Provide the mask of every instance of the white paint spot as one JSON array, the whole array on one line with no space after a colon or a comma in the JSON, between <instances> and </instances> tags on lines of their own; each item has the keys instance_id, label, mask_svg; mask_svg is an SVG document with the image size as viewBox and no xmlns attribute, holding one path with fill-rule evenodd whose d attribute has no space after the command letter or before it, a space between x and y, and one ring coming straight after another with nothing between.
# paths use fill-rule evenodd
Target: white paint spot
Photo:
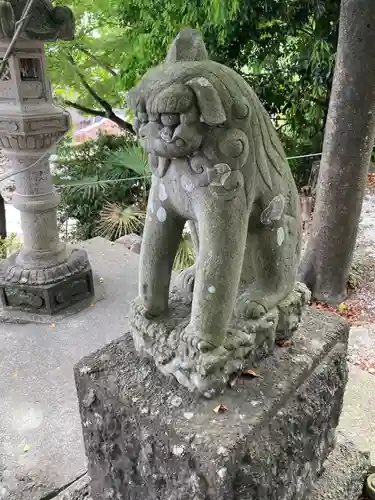
<instances>
[{"instance_id":1,"label":"white paint spot","mask_svg":"<svg viewBox=\"0 0 375 500\"><path fill-rule=\"evenodd\" d=\"M176 444L172 449L172 453L176 456L182 456L184 454L185 448L183 445L177 446Z\"/></svg>"},{"instance_id":2,"label":"white paint spot","mask_svg":"<svg viewBox=\"0 0 375 500\"><path fill-rule=\"evenodd\" d=\"M208 292L211 294L215 294L216 292L216 288L213 286L209 286L208 288Z\"/></svg>"},{"instance_id":3,"label":"white paint spot","mask_svg":"<svg viewBox=\"0 0 375 500\"><path fill-rule=\"evenodd\" d=\"M165 201L168 197L166 191L165 185L161 182L159 185L159 197L160 201Z\"/></svg>"},{"instance_id":4,"label":"white paint spot","mask_svg":"<svg viewBox=\"0 0 375 500\"><path fill-rule=\"evenodd\" d=\"M170 399L170 404L175 407L179 407L182 403L182 398L179 396L175 396Z\"/></svg>"},{"instance_id":5,"label":"white paint spot","mask_svg":"<svg viewBox=\"0 0 375 500\"><path fill-rule=\"evenodd\" d=\"M165 222L166 218L167 218L167 214L165 209L163 208L165 207L160 207L157 211L156 215L157 215L158 220L161 222Z\"/></svg>"},{"instance_id":6,"label":"white paint spot","mask_svg":"<svg viewBox=\"0 0 375 500\"><path fill-rule=\"evenodd\" d=\"M227 473L227 468L223 467L225 468L221 468L217 473L220 478L223 479L226 477Z\"/></svg>"},{"instance_id":7,"label":"white paint spot","mask_svg":"<svg viewBox=\"0 0 375 500\"><path fill-rule=\"evenodd\" d=\"M285 238L285 233L283 227L279 227L277 230L277 243L280 247L283 243Z\"/></svg>"},{"instance_id":8,"label":"white paint spot","mask_svg":"<svg viewBox=\"0 0 375 500\"><path fill-rule=\"evenodd\" d=\"M194 185L192 181L187 177L183 175L182 175L180 181L183 189L188 192L192 192L194 189Z\"/></svg>"},{"instance_id":9,"label":"white paint spot","mask_svg":"<svg viewBox=\"0 0 375 500\"><path fill-rule=\"evenodd\" d=\"M190 412L185 412L184 415L184 417L188 420L192 419L194 415L194 413Z\"/></svg>"},{"instance_id":10,"label":"white paint spot","mask_svg":"<svg viewBox=\"0 0 375 500\"><path fill-rule=\"evenodd\" d=\"M285 199L283 195L279 194L278 196L274 197L266 208L261 214L260 219L263 224L268 225L275 221L280 220L283 214L285 206Z\"/></svg>"}]
</instances>

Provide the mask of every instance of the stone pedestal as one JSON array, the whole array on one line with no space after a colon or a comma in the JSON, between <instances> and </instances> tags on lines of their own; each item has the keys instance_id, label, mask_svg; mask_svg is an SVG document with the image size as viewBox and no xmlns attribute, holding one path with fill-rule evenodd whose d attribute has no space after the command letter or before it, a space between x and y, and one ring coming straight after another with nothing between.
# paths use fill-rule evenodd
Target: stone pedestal
<instances>
[{"instance_id":1,"label":"stone pedestal","mask_svg":"<svg viewBox=\"0 0 375 500\"><path fill-rule=\"evenodd\" d=\"M172 378L163 376L152 363L138 357L129 334L80 361L75 368L75 373L85 445L92 482L91 493L93 500L149 500L157 498L161 500L303 500L320 474L324 461L334 445L334 437L340 414L347 377L346 359L348 327L340 317L308 308L290 346L276 348L270 357L246 367L255 371L260 377L242 376L212 400L194 396Z\"/></svg>"},{"instance_id":2,"label":"stone pedestal","mask_svg":"<svg viewBox=\"0 0 375 500\"><path fill-rule=\"evenodd\" d=\"M69 248L59 240L56 212L60 198L53 188L49 159L57 143L70 128L69 114L53 106L50 85L47 78L44 48L44 40L54 40L59 36L64 25L62 14L66 17L66 26L70 26L71 34L73 27L70 11L61 7L58 11L61 15L56 21L54 11L47 1L43 8L37 1L35 9L43 9L35 11L31 17L36 26L32 31L30 21L26 30L18 41L7 63L0 82L0 146L8 159L15 179L15 191L12 197L13 206L20 211L24 239L22 251L0 264L0 297L4 308L51 314L68 307L93 295L93 284L91 268L85 251ZM0 38L0 58L3 58L10 42L9 38ZM37 24L43 20L43 14L51 25L50 31L46 32L47 24L43 21L43 30ZM19 2L13 2L16 18L18 14Z\"/></svg>"},{"instance_id":3,"label":"stone pedestal","mask_svg":"<svg viewBox=\"0 0 375 500\"><path fill-rule=\"evenodd\" d=\"M233 315L223 345L207 352L199 352L189 353L184 333L191 317L191 299L181 294L176 287L170 295L169 308L167 313L155 318L146 318L143 312L143 305L136 300L132 306L131 331L136 349L139 353L150 357L162 373L175 376L178 382L192 391L197 391L209 398L229 381L233 373L243 370L246 364L253 363L271 353L277 341L290 340L300 323L303 308L309 302L311 295L306 286L301 283L296 283L293 291L277 306L258 319L244 320Z\"/></svg>"}]
</instances>

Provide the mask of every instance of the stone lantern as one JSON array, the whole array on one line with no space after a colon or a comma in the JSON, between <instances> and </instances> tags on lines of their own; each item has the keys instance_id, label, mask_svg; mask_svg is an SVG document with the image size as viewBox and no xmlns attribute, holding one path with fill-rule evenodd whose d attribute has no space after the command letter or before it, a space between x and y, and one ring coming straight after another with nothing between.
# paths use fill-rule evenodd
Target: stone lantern
<instances>
[{"instance_id":1,"label":"stone lantern","mask_svg":"<svg viewBox=\"0 0 375 500\"><path fill-rule=\"evenodd\" d=\"M93 295L93 282L91 269L86 252L81 249L71 248L59 240L56 212L60 196L53 190L49 159L57 143L70 128L70 118L67 113L53 105L50 85L47 77L44 44L58 39L71 40L74 36L74 18L70 9L63 7L53 7L50 0L34 0L12 51L6 62L0 83L0 146L10 162L15 181L15 191L12 198L13 206L20 211L24 239L23 248L0 265L0 293L4 310L20 310L35 313L53 314L83 301ZM21 19L24 17L26 0L0 1L0 58L3 59Z\"/></svg>"}]
</instances>

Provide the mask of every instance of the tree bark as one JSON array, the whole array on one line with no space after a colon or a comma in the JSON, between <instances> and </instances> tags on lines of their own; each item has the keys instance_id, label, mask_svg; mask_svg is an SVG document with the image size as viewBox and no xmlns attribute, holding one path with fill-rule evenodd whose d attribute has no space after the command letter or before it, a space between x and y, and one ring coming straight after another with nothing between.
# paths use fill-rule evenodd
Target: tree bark
<instances>
[{"instance_id":1,"label":"tree bark","mask_svg":"<svg viewBox=\"0 0 375 500\"><path fill-rule=\"evenodd\" d=\"M375 136L375 0L342 0L341 7L338 46L331 96L325 131L323 150L318 181L316 204L310 238L300 266L300 279L306 283L317 300L335 304L339 303L346 297L346 285L356 240L363 198L366 186L368 169Z\"/></svg>"},{"instance_id":2,"label":"tree bark","mask_svg":"<svg viewBox=\"0 0 375 500\"><path fill-rule=\"evenodd\" d=\"M5 203L4 199L0 193L0 239L4 239L7 237L6 224L6 218Z\"/></svg>"}]
</instances>

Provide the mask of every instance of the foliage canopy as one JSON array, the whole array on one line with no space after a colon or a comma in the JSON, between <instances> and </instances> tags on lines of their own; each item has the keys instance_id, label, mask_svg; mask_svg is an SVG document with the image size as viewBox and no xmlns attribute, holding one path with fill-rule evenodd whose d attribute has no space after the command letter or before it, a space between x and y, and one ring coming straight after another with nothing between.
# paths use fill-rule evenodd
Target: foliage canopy
<instances>
[{"instance_id":1,"label":"foliage canopy","mask_svg":"<svg viewBox=\"0 0 375 500\"><path fill-rule=\"evenodd\" d=\"M127 90L133 86L149 67L162 61L170 42L181 28L188 26L200 28L212 58L233 68L248 80L273 118L288 154L320 152L331 87L336 46L340 1L334 0L173 0L96 0L95 5L90 0L71 0L70 5L75 13L77 22L76 39L72 43L59 42L48 47L50 72L56 97L77 102L82 108L109 116L107 104L114 108L125 108ZM83 80L95 91L89 92Z\"/></svg>"}]
</instances>

